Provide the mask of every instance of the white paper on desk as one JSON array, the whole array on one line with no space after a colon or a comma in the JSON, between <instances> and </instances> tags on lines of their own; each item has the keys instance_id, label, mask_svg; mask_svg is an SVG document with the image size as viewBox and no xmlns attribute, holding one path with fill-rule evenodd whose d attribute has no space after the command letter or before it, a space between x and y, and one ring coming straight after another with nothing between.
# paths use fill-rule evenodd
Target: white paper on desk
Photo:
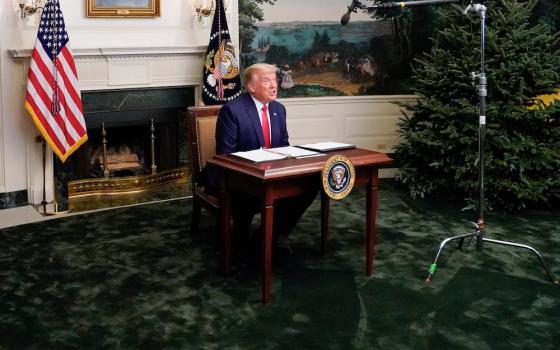
<instances>
[{"instance_id":1,"label":"white paper on desk","mask_svg":"<svg viewBox=\"0 0 560 350\"><path fill-rule=\"evenodd\" d=\"M326 151L337 150L355 148L355 145L351 144L337 142L327 141L328 142L323 142L307 144L302 145L298 146L306 149L309 149L317 151Z\"/></svg>"},{"instance_id":2,"label":"white paper on desk","mask_svg":"<svg viewBox=\"0 0 560 350\"><path fill-rule=\"evenodd\" d=\"M280 147L269 149L267 151L284 155L294 158L301 158L321 155L320 153L300 148L292 146L286 146L284 147Z\"/></svg>"},{"instance_id":3,"label":"white paper on desk","mask_svg":"<svg viewBox=\"0 0 560 350\"><path fill-rule=\"evenodd\" d=\"M288 158L288 156L280 154L269 152L263 149L257 149L255 150L231 153L232 155L255 162L264 162L268 161L279 160Z\"/></svg>"}]
</instances>

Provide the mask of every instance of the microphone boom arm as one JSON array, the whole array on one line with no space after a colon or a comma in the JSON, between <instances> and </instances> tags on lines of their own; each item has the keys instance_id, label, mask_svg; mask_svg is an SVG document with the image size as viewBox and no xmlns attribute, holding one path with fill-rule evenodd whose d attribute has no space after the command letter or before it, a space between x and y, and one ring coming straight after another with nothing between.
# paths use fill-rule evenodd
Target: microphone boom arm
<instances>
[{"instance_id":1,"label":"microphone boom arm","mask_svg":"<svg viewBox=\"0 0 560 350\"><path fill-rule=\"evenodd\" d=\"M377 3L372 6L367 6L367 11L370 12L380 9L399 8L415 7L419 6L432 5L436 5L452 3L457 3L462 0L419 0L417 1L409 1L395 2Z\"/></svg>"},{"instance_id":2,"label":"microphone boom arm","mask_svg":"<svg viewBox=\"0 0 560 350\"><path fill-rule=\"evenodd\" d=\"M348 9L346 13L342 16L341 21L341 25L346 25L350 20L350 15L353 11L355 13L359 9L373 17L373 16L377 10L382 9L402 8L422 6L431 5L438 5L452 3L457 3L462 0L421 0L413 1L391 2L387 2L383 3L375 2L372 6L368 6L364 5L361 1L357 0L353 0Z\"/></svg>"}]
</instances>

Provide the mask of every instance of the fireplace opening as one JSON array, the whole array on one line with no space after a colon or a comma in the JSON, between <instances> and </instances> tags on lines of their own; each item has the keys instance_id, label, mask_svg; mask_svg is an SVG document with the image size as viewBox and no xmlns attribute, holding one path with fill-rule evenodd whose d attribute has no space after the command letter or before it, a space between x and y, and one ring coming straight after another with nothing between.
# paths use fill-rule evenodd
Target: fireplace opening
<instances>
[{"instance_id":1,"label":"fireplace opening","mask_svg":"<svg viewBox=\"0 0 560 350\"><path fill-rule=\"evenodd\" d=\"M118 204L128 204L153 200L151 193L132 196L147 189L153 189L168 182L182 180L188 183L184 186L178 186L166 196L172 198L187 195L189 174L185 171L188 165L185 112L187 106L194 104L194 87L175 88L108 91L98 91L82 93L82 98L88 135L88 141L74 152L64 163L55 160L55 177L56 199L59 211L68 210L81 210L70 202L76 202L75 198L87 196L87 209L100 208L115 205L115 195L124 196ZM99 202L93 207L88 203Z\"/></svg>"},{"instance_id":2,"label":"fireplace opening","mask_svg":"<svg viewBox=\"0 0 560 350\"><path fill-rule=\"evenodd\" d=\"M80 156L71 158L75 170L74 179L104 177L104 144L109 177L120 177L147 174L151 172L152 166L156 166L159 171L180 167L179 150L179 129L176 123L165 123L157 124L154 119L154 133L151 132L151 124L142 125L92 129L88 130L88 141L80 151ZM154 159L152 159L151 151L152 135L154 139Z\"/></svg>"},{"instance_id":3,"label":"fireplace opening","mask_svg":"<svg viewBox=\"0 0 560 350\"><path fill-rule=\"evenodd\" d=\"M103 144L105 143L106 154L108 169L110 176L120 177L125 176L140 175L146 172L146 157L149 153L146 137L141 134L146 133L146 127L132 126L134 127L120 127L104 129L106 135L104 138L100 129L92 130L89 139L87 150L89 154L79 157L77 161L85 162L76 168L82 169L82 171L76 174L78 179L104 177L104 161Z\"/></svg>"}]
</instances>

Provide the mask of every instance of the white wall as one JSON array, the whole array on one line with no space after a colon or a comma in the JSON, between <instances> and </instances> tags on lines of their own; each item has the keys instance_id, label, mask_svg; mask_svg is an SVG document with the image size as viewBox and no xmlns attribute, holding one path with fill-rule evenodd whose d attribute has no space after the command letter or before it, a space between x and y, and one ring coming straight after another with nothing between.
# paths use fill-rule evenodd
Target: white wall
<instances>
[{"instance_id":1,"label":"white wall","mask_svg":"<svg viewBox=\"0 0 560 350\"><path fill-rule=\"evenodd\" d=\"M290 144L295 145L329 140L354 144L359 147L384 152L392 152L398 142L397 123L402 113L400 107L393 103L397 101L411 103L416 102L416 97L408 95L388 95L386 96L368 96L317 98L293 98L281 100L287 108L288 128L290 139ZM379 177L393 177L397 169L382 169Z\"/></svg>"},{"instance_id":2,"label":"white wall","mask_svg":"<svg viewBox=\"0 0 560 350\"><path fill-rule=\"evenodd\" d=\"M3 68L3 58L2 53L4 52L3 45L2 41L0 39L0 193L6 192L5 181L5 171L4 152L4 148L2 145L4 144L3 129L3 92L1 80L3 74L2 70ZM0 2L0 20L4 17L6 2Z\"/></svg>"},{"instance_id":3,"label":"white wall","mask_svg":"<svg viewBox=\"0 0 560 350\"><path fill-rule=\"evenodd\" d=\"M161 16L153 18L86 18L85 0L60 0L61 6L73 48L147 47L194 46L207 44L210 26L196 23L193 18L192 0L161 0ZM19 38L15 40L10 40L3 34L2 38L8 42L6 48L19 49L28 49L33 47L38 26L38 15L24 22L16 19L17 14L11 0L3 0L2 3L6 9L2 17L2 29L12 29L16 31ZM231 14L237 12L237 1L233 1L231 10L228 10L228 21L236 43L238 28L233 21L238 17Z\"/></svg>"},{"instance_id":4,"label":"white wall","mask_svg":"<svg viewBox=\"0 0 560 350\"><path fill-rule=\"evenodd\" d=\"M22 72L14 64L7 52L8 48L15 45L21 46L23 41L15 11L14 3L10 1L2 1L0 5L0 76L1 82L0 90L1 94L0 111L1 115L0 140L1 144L0 169L0 191L8 192L27 189L27 148L29 139L32 134L29 120L23 118L23 92L22 87L23 81Z\"/></svg>"},{"instance_id":5,"label":"white wall","mask_svg":"<svg viewBox=\"0 0 560 350\"><path fill-rule=\"evenodd\" d=\"M398 142L397 135L397 123L403 109L392 102L396 101L414 103L417 98L409 95L388 95L386 96L368 96L317 98L295 98L280 100L285 104L288 114L288 126L291 144L298 144L330 140L355 144L360 147L383 152L391 152Z\"/></svg>"}]
</instances>

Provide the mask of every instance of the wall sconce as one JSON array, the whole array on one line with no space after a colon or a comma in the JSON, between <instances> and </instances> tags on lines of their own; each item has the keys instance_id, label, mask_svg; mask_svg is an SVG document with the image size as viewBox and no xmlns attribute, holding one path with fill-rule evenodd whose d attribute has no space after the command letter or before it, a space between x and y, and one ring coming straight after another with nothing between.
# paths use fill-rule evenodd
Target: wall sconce
<instances>
[{"instance_id":1,"label":"wall sconce","mask_svg":"<svg viewBox=\"0 0 560 350\"><path fill-rule=\"evenodd\" d=\"M215 0L193 0L194 13L194 17L198 23L204 22L205 25L208 18L214 15L215 11ZM230 0L222 0L223 5L226 12L229 5Z\"/></svg>"},{"instance_id":2,"label":"wall sconce","mask_svg":"<svg viewBox=\"0 0 560 350\"><path fill-rule=\"evenodd\" d=\"M214 14L215 9L215 5L213 0L194 0L193 3L195 14L194 13L195 18L199 23L202 22L203 18L208 17Z\"/></svg>"},{"instance_id":3,"label":"wall sconce","mask_svg":"<svg viewBox=\"0 0 560 350\"><path fill-rule=\"evenodd\" d=\"M45 0L17 0L18 5L21 19L25 19L30 16L32 16L42 11L44 7L44 4Z\"/></svg>"}]
</instances>

